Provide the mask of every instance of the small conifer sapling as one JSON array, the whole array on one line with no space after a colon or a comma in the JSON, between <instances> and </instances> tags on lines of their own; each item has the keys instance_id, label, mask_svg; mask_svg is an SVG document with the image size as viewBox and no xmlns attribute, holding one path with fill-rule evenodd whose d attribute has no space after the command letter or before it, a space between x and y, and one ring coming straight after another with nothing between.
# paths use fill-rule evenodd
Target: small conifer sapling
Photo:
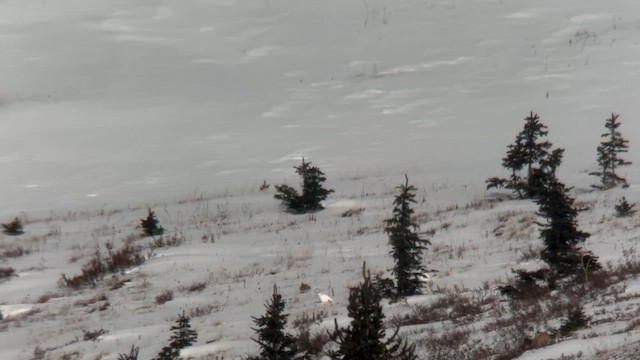
<instances>
[{"instance_id":1,"label":"small conifer sapling","mask_svg":"<svg viewBox=\"0 0 640 360\"><path fill-rule=\"evenodd\" d=\"M590 322L590 318L585 314L581 306L577 306L568 312L567 318L562 321L562 324L559 330L560 334L563 336L569 335L571 333L587 326Z\"/></svg>"},{"instance_id":2,"label":"small conifer sapling","mask_svg":"<svg viewBox=\"0 0 640 360\"><path fill-rule=\"evenodd\" d=\"M15 235L20 235L24 233L24 231L22 223L20 219L16 217L14 220L6 224L2 224L3 230L3 231L6 235L17 236Z\"/></svg>"},{"instance_id":3,"label":"small conifer sapling","mask_svg":"<svg viewBox=\"0 0 640 360\"><path fill-rule=\"evenodd\" d=\"M145 236L150 236L163 235L164 231L163 227L159 225L159 221L156 218L154 211L148 208L148 216L144 219L140 219L140 225L142 229Z\"/></svg>"},{"instance_id":4,"label":"small conifer sapling","mask_svg":"<svg viewBox=\"0 0 640 360\"><path fill-rule=\"evenodd\" d=\"M634 208L636 204L637 203L631 203L631 204L627 201L625 197L622 197L622 199L620 199L619 203L614 206L616 212L616 216L619 217L626 217L631 216L637 212Z\"/></svg>"},{"instance_id":5,"label":"small conifer sapling","mask_svg":"<svg viewBox=\"0 0 640 360\"><path fill-rule=\"evenodd\" d=\"M185 348L195 343L197 336L197 332L191 328L190 322L190 318L185 315L184 310L183 313L179 314L175 324L170 328L173 333L170 339L170 344L162 349L156 358L156 360L173 360L178 359L181 349Z\"/></svg>"}]
</instances>

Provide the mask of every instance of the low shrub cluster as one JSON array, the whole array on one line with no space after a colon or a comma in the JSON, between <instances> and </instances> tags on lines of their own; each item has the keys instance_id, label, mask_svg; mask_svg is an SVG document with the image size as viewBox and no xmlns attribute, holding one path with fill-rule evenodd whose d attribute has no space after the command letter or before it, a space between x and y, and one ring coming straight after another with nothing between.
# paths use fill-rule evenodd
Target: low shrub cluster
<instances>
[{"instance_id":1,"label":"low shrub cluster","mask_svg":"<svg viewBox=\"0 0 640 360\"><path fill-rule=\"evenodd\" d=\"M129 244L124 244L121 248L114 250L112 243L108 242L105 245L107 252L107 256L103 256L98 248L95 253L92 259L82 267L81 274L67 278L66 274L62 274L60 283L64 286L77 289L87 286L93 286L108 273L117 273L122 272L132 267L140 265L145 262L145 258L142 254L140 247Z\"/></svg>"},{"instance_id":2,"label":"low shrub cluster","mask_svg":"<svg viewBox=\"0 0 640 360\"><path fill-rule=\"evenodd\" d=\"M9 267L0 267L0 279L5 279L11 277L15 272L15 270L13 268Z\"/></svg>"}]
</instances>

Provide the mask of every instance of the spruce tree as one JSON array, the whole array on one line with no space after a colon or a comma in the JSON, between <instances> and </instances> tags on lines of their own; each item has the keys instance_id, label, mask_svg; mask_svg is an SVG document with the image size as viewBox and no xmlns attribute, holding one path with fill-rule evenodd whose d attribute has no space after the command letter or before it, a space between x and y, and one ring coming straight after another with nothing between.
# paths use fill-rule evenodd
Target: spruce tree
<instances>
[{"instance_id":1,"label":"spruce tree","mask_svg":"<svg viewBox=\"0 0 640 360\"><path fill-rule=\"evenodd\" d=\"M302 187L303 189L301 198L306 210L310 211L323 209L321 202L324 201L333 190L323 188L323 184L326 180L324 173L319 168L312 166L310 162L309 163L305 162L303 158L300 166L296 167L296 171L302 178Z\"/></svg>"},{"instance_id":2,"label":"spruce tree","mask_svg":"<svg viewBox=\"0 0 640 360\"><path fill-rule=\"evenodd\" d=\"M627 201L625 197L622 197L622 199L620 199L618 204L614 205L614 208L616 212L616 216L619 217L624 217L631 216L637 212L634 208L636 204L637 203L631 203L631 204Z\"/></svg>"},{"instance_id":3,"label":"spruce tree","mask_svg":"<svg viewBox=\"0 0 640 360\"><path fill-rule=\"evenodd\" d=\"M384 315L380 302L382 297L372 283L370 273L365 269L367 265L363 264L363 283L350 289L349 296L348 314L351 319L350 324L347 328L339 328L335 319L335 329L330 338L338 344L338 350L328 352L331 359L342 360L393 360L397 359L404 360L418 360L415 351L415 345L408 344L397 337L398 328L390 338L386 339L384 324Z\"/></svg>"},{"instance_id":4,"label":"spruce tree","mask_svg":"<svg viewBox=\"0 0 640 360\"><path fill-rule=\"evenodd\" d=\"M502 160L502 166L512 172L509 178L492 177L487 180L487 188L507 188L517 193L520 198L535 198L541 193L546 177L555 175L555 170L560 164L562 160L564 149L557 149L551 150L552 144L548 141L539 140L548 134L547 126L540 122L539 116L531 112L525 119L523 130L517 135L514 143L508 146L507 154Z\"/></svg>"},{"instance_id":5,"label":"spruce tree","mask_svg":"<svg viewBox=\"0 0 640 360\"><path fill-rule=\"evenodd\" d=\"M143 233L147 236L151 236L162 235L165 230L159 225L159 221L156 219L155 214L151 209L148 209L148 216L144 219L140 219L140 225L143 229Z\"/></svg>"},{"instance_id":6,"label":"spruce tree","mask_svg":"<svg viewBox=\"0 0 640 360\"><path fill-rule=\"evenodd\" d=\"M15 236L16 235L20 235L24 233L24 231L22 223L20 219L16 217L14 220L9 223L5 224L2 224L3 230L3 232L7 235Z\"/></svg>"},{"instance_id":7,"label":"spruce tree","mask_svg":"<svg viewBox=\"0 0 640 360\"><path fill-rule=\"evenodd\" d=\"M253 321L258 328L252 328L257 334L258 338L253 340L260 345L261 350L258 356L249 357L249 360L281 360L302 359L298 350L295 337L284 332L287 322L288 314L284 314L285 302L281 295L277 291L277 287L274 285L271 301L265 304L266 314L260 317L253 317Z\"/></svg>"},{"instance_id":8,"label":"spruce tree","mask_svg":"<svg viewBox=\"0 0 640 360\"><path fill-rule=\"evenodd\" d=\"M411 219L414 212L411 206L415 202L415 194L416 188L408 183L408 179L405 174L405 184L397 187L399 192L394 201L393 217L384 221L386 226L385 231L388 235L390 244L392 248L391 253L394 259L395 264L392 271L396 279L396 286L397 296L401 297L419 294L424 286L420 276L426 272L426 268L422 264L423 259L422 252L430 242L424 239L421 239L416 231L419 226Z\"/></svg>"},{"instance_id":9,"label":"spruce tree","mask_svg":"<svg viewBox=\"0 0 640 360\"><path fill-rule=\"evenodd\" d=\"M173 333L170 339L170 344L162 349L156 358L156 360L174 360L179 358L180 350L193 344L197 338L197 332L191 329L190 318L185 315L184 310L183 313L178 315L178 318L175 325L170 328Z\"/></svg>"},{"instance_id":10,"label":"spruce tree","mask_svg":"<svg viewBox=\"0 0 640 360\"><path fill-rule=\"evenodd\" d=\"M609 189L621 184L626 188L628 185L626 179L616 173L616 169L622 166L630 165L632 162L626 161L619 156L620 153L628 152L628 141L624 139L618 129L621 123L617 121L620 115L612 113L611 117L606 120L605 126L608 131L600 136L605 138L597 148L599 170L589 173L600 178L600 185L592 185L592 187L603 190Z\"/></svg>"},{"instance_id":11,"label":"spruce tree","mask_svg":"<svg viewBox=\"0 0 640 360\"><path fill-rule=\"evenodd\" d=\"M577 245L585 241L591 235L578 229L576 218L582 209L574 207L574 200L569 194L569 189L555 177L551 177L545 186L544 190L536 201L539 206L539 210L537 214L547 221L541 225L540 233L544 246L541 257L555 272L559 277L563 277L577 274L581 271L589 271L596 270L600 267L595 256L588 252L583 252Z\"/></svg>"},{"instance_id":12,"label":"spruce tree","mask_svg":"<svg viewBox=\"0 0 640 360\"><path fill-rule=\"evenodd\" d=\"M311 165L311 162L305 162L303 157L302 162L299 166L295 166L296 172L302 179L302 193L287 185L276 185L275 187L277 192L274 196L275 199L281 200L284 205L292 212L297 213L304 213L323 209L322 203L333 190L324 188L323 184L326 180L324 173L318 168Z\"/></svg>"}]
</instances>

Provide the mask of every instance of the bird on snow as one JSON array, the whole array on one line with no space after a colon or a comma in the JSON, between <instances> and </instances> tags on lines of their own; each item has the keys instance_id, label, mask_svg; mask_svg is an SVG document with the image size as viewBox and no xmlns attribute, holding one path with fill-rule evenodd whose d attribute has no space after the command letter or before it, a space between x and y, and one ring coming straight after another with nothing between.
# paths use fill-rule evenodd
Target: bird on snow
<instances>
[{"instance_id":1,"label":"bird on snow","mask_svg":"<svg viewBox=\"0 0 640 360\"><path fill-rule=\"evenodd\" d=\"M333 304L333 300L329 295L319 292L318 291L318 295L322 304Z\"/></svg>"},{"instance_id":2,"label":"bird on snow","mask_svg":"<svg viewBox=\"0 0 640 360\"><path fill-rule=\"evenodd\" d=\"M429 273L425 272L425 273L420 274L417 276L418 278L422 283L427 284L432 282L432 277Z\"/></svg>"}]
</instances>

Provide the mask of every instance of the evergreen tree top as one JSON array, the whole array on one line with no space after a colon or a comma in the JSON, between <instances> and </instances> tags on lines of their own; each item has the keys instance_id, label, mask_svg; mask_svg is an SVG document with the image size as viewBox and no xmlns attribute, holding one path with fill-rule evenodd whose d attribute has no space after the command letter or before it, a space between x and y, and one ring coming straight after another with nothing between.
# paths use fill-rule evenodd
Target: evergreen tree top
<instances>
[{"instance_id":1,"label":"evergreen tree top","mask_svg":"<svg viewBox=\"0 0 640 360\"><path fill-rule=\"evenodd\" d=\"M393 217L384 221L386 222L388 228L384 232L390 233L392 228L417 228L418 224L414 223L411 218L414 213L414 209L410 205L416 203L415 196L415 192L418 189L412 185L409 185L407 176L405 174L405 184L396 187L398 193L393 202L394 207L393 212Z\"/></svg>"},{"instance_id":2,"label":"evergreen tree top","mask_svg":"<svg viewBox=\"0 0 640 360\"><path fill-rule=\"evenodd\" d=\"M175 325L170 328L174 333L170 339L170 346L175 349L181 349L185 347L189 346L195 342L197 338L197 332L191 329L190 318L186 316L184 311L179 315Z\"/></svg>"},{"instance_id":3,"label":"evergreen tree top","mask_svg":"<svg viewBox=\"0 0 640 360\"><path fill-rule=\"evenodd\" d=\"M284 332L287 322L288 314L284 314L285 302L281 295L278 293L276 285L274 285L272 297L265 305L266 311L265 315L258 317L251 317L258 328L251 328L257 333L258 338L253 340L260 345L261 351L259 357L252 357L249 359L262 360L282 360L295 359L299 352L294 337Z\"/></svg>"},{"instance_id":4,"label":"evergreen tree top","mask_svg":"<svg viewBox=\"0 0 640 360\"><path fill-rule=\"evenodd\" d=\"M529 116L525 120L525 124L522 132L518 134L516 142L520 143L525 156L525 162L531 164L543 159L547 154L547 150L551 147L551 143L547 141L538 142L538 138L546 136L548 135L547 126L540 122L538 114L534 114L531 112Z\"/></svg>"},{"instance_id":5,"label":"evergreen tree top","mask_svg":"<svg viewBox=\"0 0 640 360\"><path fill-rule=\"evenodd\" d=\"M614 187L621 183L625 188L627 185L626 179L616 173L616 169L621 166L629 165L632 163L621 158L618 154L628 152L628 141L622 137L621 133L616 129L621 125L618 121L619 114L612 113L610 118L606 119L605 123L605 127L608 131L600 135L604 139L597 148L597 161L600 169L592 172L590 174L601 178L601 184L591 186L598 189L605 190Z\"/></svg>"},{"instance_id":6,"label":"evergreen tree top","mask_svg":"<svg viewBox=\"0 0 640 360\"><path fill-rule=\"evenodd\" d=\"M384 324L385 317L380 302L382 297L379 291L372 282L370 272L366 270L366 263L363 263L363 282L356 286L349 289L349 304L347 308L351 321L347 328L339 328L335 319L335 330L331 338L339 344L339 350L330 353L331 359L350 360L360 359L381 360L392 360L396 359L411 360L416 360L415 345L409 345L397 337L398 329L387 340Z\"/></svg>"}]
</instances>

